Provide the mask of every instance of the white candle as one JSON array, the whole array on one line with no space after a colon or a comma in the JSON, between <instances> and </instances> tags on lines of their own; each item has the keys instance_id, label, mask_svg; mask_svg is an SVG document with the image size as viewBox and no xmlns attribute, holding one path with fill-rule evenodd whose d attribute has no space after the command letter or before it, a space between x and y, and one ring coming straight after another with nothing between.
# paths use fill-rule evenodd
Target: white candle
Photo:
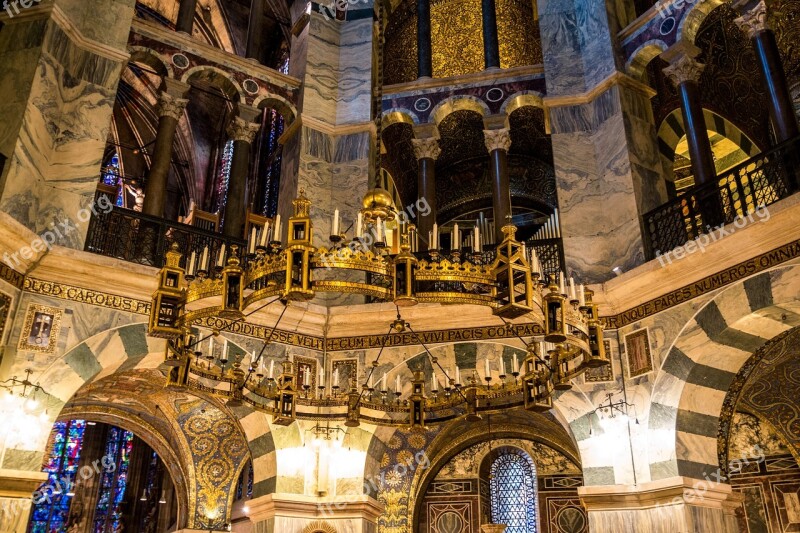
<instances>
[{"instance_id":1,"label":"white candle","mask_svg":"<svg viewBox=\"0 0 800 533\"><path fill-rule=\"evenodd\" d=\"M310 367L306 367L304 373L304 385L306 386L310 386L311 382L310 371Z\"/></svg>"},{"instance_id":2,"label":"white candle","mask_svg":"<svg viewBox=\"0 0 800 533\"><path fill-rule=\"evenodd\" d=\"M518 364L517 354L513 354L512 363L512 373L518 373L519 369Z\"/></svg>"},{"instance_id":3,"label":"white candle","mask_svg":"<svg viewBox=\"0 0 800 533\"><path fill-rule=\"evenodd\" d=\"M544 341L540 341L539 344L539 346L540 356L543 357L546 355L546 344Z\"/></svg>"},{"instance_id":4,"label":"white candle","mask_svg":"<svg viewBox=\"0 0 800 533\"><path fill-rule=\"evenodd\" d=\"M479 226L476 225L474 228L474 251L479 253L481 246L480 231Z\"/></svg>"},{"instance_id":5,"label":"white candle","mask_svg":"<svg viewBox=\"0 0 800 533\"><path fill-rule=\"evenodd\" d=\"M332 235L338 235L339 233L339 211L340 210L336 209L334 211L332 229Z\"/></svg>"},{"instance_id":6,"label":"white candle","mask_svg":"<svg viewBox=\"0 0 800 533\"><path fill-rule=\"evenodd\" d=\"M436 376L436 372L434 371L432 372L431 381L431 390L436 391L434 390L438 390Z\"/></svg>"},{"instance_id":7,"label":"white candle","mask_svg":"<svg viewBox=\"0 0 800 533\"><path fill-rule=\"evenodd\" d=\"M490 368L489 361L488 357L484 360L485 377L490 377Z\"/></svg>"},{"instance_id":8,"label":"white candle","mask_svg":"<svg viewBox=\"0 0 800 533\"><path fill-rule=\"evenodd\" d=\"M214 342L213 338L210 338L209 341L208 357L210 358L213 357L214 351Z\"/></svg>"},{"instance_id":9,"label":"white candle","mask_svg":"<svg viewBox=\"0 0 800 533\"><path fill-rule=\"evenodd\" d=\"M194 275L195 270L196 252L192 251L189 261L188 270L188 274L190 275Z\"/></svg>"},{"instance_id":10,"label":"white candle","mask_svg":"<svg viewBox=\"0 0 800 533\"><path fill-rule=\"evenodd\" d=\"M569 282L569 296L571 301L577 300L576 291L575 285L573 277L570 277Z\"/></svg>"},{"instance_id":11,"label":"white candle","mask_svg":"<svg viewBox=\"0 0 800 533\"><path fill-rule=\"evenodd\" d=\"M324 368L320 368L319 371L319 381L318 386L320 387L324 387L325 385L325 372Z\"/></svg>"},{"instance_id":12,"label":"white candle","mask_svg":"<svg viewBox=\"0 0 800 533\"><path fill-rule=\"evenodd\" d=\"M400 393L401 387L400 380L400 376L398 375L396 376L395 385L395 391L396 393Z\"/></svg>"},{"instance_id":13,"label":"white candle","mask_svg":"<svg viewBox=\"0 0 800 533\"><path fill-rule=\"evenodd\" d=\"M269 373L269 377L271 380L274 376L274 360L271 360L270 362Z\"/></svg>"},{"instance_id":14,"label":"white candle","mask_svg":"<svg viewBox=\"0 0 800 533\"><path fill-rule=\"evenodd\" d=\"M438 226L435 222L433 225L432 237L433 239L433 249L438 249L439 247L439 243Z\"/></svg>"},{"instance_id":15,"label":"white candle","mask_svg":"<svg viewBox=\"0 0 800 533\"><path fill-rule=\"evenodd\" d=\"M579 306L584 306L586 305L585 296L585 289L584 284L580 284L579 287L578 292L579 302Z\"/></svg>"},{"instance_id":16,"label":"white candle","mask_svg":"<svg viewBox=\"0 0 800 533\"><path fill-rule=\"evenodd\" d=\"M281 229L281 218L279 213L275 218L275 223L274 227L272 240L275 241L282 242Z\"/></svg>"},{"instance_id":17,"label":"white candle","mask_svg":"<svg viewBox=\"0 0 800 533\"><path fill-rule=\"evenodd\" d=\"M372 373L371 372L368 378L368 389L372 389L374 388L373 385Z\"/></svg>"},{"instance_id":18,"label":"white candle","mask_svg":"<svg viewBox=\"0 0 800 533\"><path fill-rule=\"evenodd\" d=\"M566 291L565 277L563 271L559 273L559 290L560 294L565 295L567 294Z\"/></svg>"},{"instance_id":19,"label":"white candle","mask_svg":"<svg viewBox=\"0 0 800 533\"><path fill-rule=\"evenodd\" d=\"M504 360L501 355L500 362L500 366L501 372L500 370L500 375L505 376L506 374L505 369L505 365Z\"/></svg>"},{"instance_id":20,"label":"white candle","mask_svg":"<svg viewBox=\"0 0 800 533\"><path fill-rule=\"evenodd\" d=\"M262 247L266 247L269 228L269 221L267 221L264 225L262 231L261 237L259 245Z\"/></svg>"},{"instance_id":21,"label":"white candle","mask_svg":"<svg viewBox=\"0 0 800 533\"><path fill-rule=\"evenodd\" d=\"M382 385L381 390L385 392L387 389L387 375L388 374L384 373L382 379Z\"/></svg>"},{"instance_id":22,"label":"white candle","mask_svg":"<svg viewBox=\"0 0 800 533\"><path fill-rule=\"evenodd\" d=\"M255 251L256 242L257 234L257 230L255 225L253 225L251 229L251 236L248 244L249 248L248 252L252 255Z\"/></svg>"},{"instance_id":23,"label":"white candle","mask_svg":"<svg viewBox=\"0 0 800 533\"><path fill-rule=\"evenodd\" d=\"M223 243L218 254L217 262L217 266L219 267L223 267L224 263L225 251L225 244Z\"/></svg>"},{"instance_id":24,"label":"white candle","mask_svg":"<svg viewBox=\"0 0 800 533\"><path fill-rule=\"evenodd\" d=\"M455 380L457 384L461 384L460 370L458 366L456 364L455 371Z\"/></svg>"},{"instance_id":25,"label":"white candle","mask_svg":"<svg viewBox=\"0 0 800 533\"><path fill-rule=\"evenodd\" d=\"M451 250L455 250L456 251L460 249L459 236L459 231L458 224L454 224L453 230L453 234L451 246Z\"/></svg>"},{"instance_id":26,"label":"white candle","mask_svg":"<svg viewBox=\"0 0 800 533\"><path fill-rule=\"evenodd\" d=\"M228 349L228 341L226 338L224 341L222 354L221 355L221 359L227 359Z\"/></svg>"},{"instance_id":27,"label":"white candle","mask_svg":"<svg viewBox=\"0 0 800 533\"><path fill-rule=\"evenodd\" d=\"M203 252L201 261L201 265L200 269L206 271L208 270L209 250L208 246L205 246Z\"/></svg>"},{"instance_id":28,"label":"white candle","mask_svg":"<svg viewBox=\"0 0 800 533\"><path fill-rule=\"evenodd\" d=\"M333 387L338 388L339 384L339 373L338 369L335 369L333 375Z\"/></svg>"},{"instance_id":29,"label":"white candle","mask_svg":"<svg viewBox=\"0 0 800 533\"><path fill-rule=\"evenodd\" d=\"M537 273L541 273L540 264L539 266L538 258L536 253L535 248L532 248L531 262L531 266L532 272Z\"/></svg>"},{"instance_id":30,"label":"white candle","mask_svg":"<svg viewBox=\"0 0 800 533\"><path fill-rule=\"evenodd\" d=\"M429 251L434 249L433 236L433 235L432 231L429 231L428 234L428 249Z\"/></svg>"},{"instance_id":31,"label":"white candle","mask_svg":"<svg viewBox=\"0 0 800 533\"><path fill-rule=\"evenodd\" d=\"M383 240L383 232L382 221L380 217L379 216L376 220L376 227L377 239L376 237L377 242L382 242Z\"/></svg>"},{"instance_id":32,"label":"white candle","mask_svg":"<svg viewBox=\"0 0 800 533\"><path fill-rule=\"evenodd\" d=\"M357 215L355 238L360 238L362 234L363 230L363 214L359 211Z\"/></svg>"}]
</instances>

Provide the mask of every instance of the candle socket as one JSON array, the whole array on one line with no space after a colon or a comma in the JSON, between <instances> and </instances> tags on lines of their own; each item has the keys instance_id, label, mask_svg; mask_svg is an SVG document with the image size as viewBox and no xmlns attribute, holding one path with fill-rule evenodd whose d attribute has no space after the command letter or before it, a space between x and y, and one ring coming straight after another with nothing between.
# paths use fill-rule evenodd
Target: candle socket
<instances>
[{"instance_id":1,"label":"candle socket","mask_svg":"<svg viewBox=\"0 0 800 533\"><path fill-rule=\"evenodd\" d=\"M336 245L344 240L344 236L336 234L338 235L331 235L329 236L329 240Z\"/></svg>"}]
</instances>

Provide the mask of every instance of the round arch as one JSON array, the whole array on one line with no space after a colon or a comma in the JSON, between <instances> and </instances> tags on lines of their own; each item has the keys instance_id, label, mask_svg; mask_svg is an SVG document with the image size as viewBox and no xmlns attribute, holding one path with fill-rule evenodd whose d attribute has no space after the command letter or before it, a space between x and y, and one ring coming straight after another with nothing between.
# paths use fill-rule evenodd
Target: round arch
<instances>
[{"instance_id":1,"label":"round arch","mask_svg":"<svg viewBox=\"0 0 800 533\"><path fill-rule=\"evenodd\" d=\"M128 49L130 53L130 57L127 63L141 63L148 66L160 76L174 78L174 72L170 61L166 60L161 54L149 48L138 46L130 46Z\"/></svg>"},{"instance_id":2,"label":"round arch","mask_svg":"<svg viewBox=\"0 0 800 533\"><path fill-rule=\"evenodd\" d=\"M656 480L678 475L702 480L705 474L718 470L717 440L726 394L738 373L752 355L778 335L800 324L800 304L796 282L800 266L777 266L724 289L699 309L684 326L669 348L653 387L650 411L659 413L658 417L650 416L647 429L651 480Z\"/></svg>"},{"instance_id":3,"label":"round arch","mask_svg":"<svg viewBox=\"0 0 800 533\"><path fill-rule=\"evenodd\" d=\"M667 44L662 39L654 39L646 42L639 46L630 56L624 68L631 76L640 81L646 81L646 68L649 63L668 48Z\"/></svg>"},{"instance_id":4,"label":"round arch","mask_svg":"<svg viewBox=\"0 0 800 533\"><path fill-rule=\"evenodd\" d=\"M223 95L235 102L243 104L246 103L245 93L238 83L230 77L230 75L219 68L207 65L192 67L184 73L180 81L190 85L192 80L199 80L204 82L219 89Z\"/></svg>"},{"instance_id":5,"label":"round arch","mask_svg":"<svg viewBox=\"0 0 800 533\"><path fill-rule=\"evenodd\" d=\"M455 96L445 99L434 107L430 114L434 122L437 126L448 116L454 112L464 110L471 111L476 113L483 117L490 115L491 111L486 103L477 97L460 95L462 96Z\"/></svg>"},{"instance_id":6,"label":"round arch","mask_svg":"<svg viewBox=\"0 0 800 533\"><path fill-rule=\"evenodd\" d=\"M286 99L276 94L264 94L255 99L252 106L261 109L267 108L270 109L275 109L284 119L287 127L293 123L297 115L296 109L294 105Z\"/></svg>"},{"instance_id":7,"label":"round arch","mask_svg":"<svg viewBox=\"0 0 800 533\"><path fill-rule=\"evenodd\" d=\"M186 527L188 521L190 489L188 485L193 473L186 470L186 466L179 455L174 452L173 448L167 438L147 422L138 418L131 413L114 408L102 408L98 406L86 406L79 408L67 408L60 413L56 420L63 421L74 419L84 419L109 424L131 432L140 438L160 456L175 486L178 505L178 513L176 522L179 527Z\"/></svg>"}]
</instances>

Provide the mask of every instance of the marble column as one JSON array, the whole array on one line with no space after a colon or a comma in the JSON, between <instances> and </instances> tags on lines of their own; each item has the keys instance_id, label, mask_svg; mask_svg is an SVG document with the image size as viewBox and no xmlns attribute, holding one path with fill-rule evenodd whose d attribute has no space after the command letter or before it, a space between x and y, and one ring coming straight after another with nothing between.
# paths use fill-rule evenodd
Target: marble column
<instances>
[{"instance_id":1,"label":"marble column","mask_svg":"<svg viewBox=\"0 0 800 533\"><path fill-rule=\"evenodd\" d=\"M47 476L44 472L23 471L0 469L0 531L10 533L25 533L32 507L32 494L41 484L47 480Z\"/></svg>"},{"instance_id":2,"label":"marble column","mask_svg":"<svg viewBox=\"0 0 800 533\"><path fill-rule=\"evenodd\" d=\"M179 10L176 25L176 31L184 32L190 35L192 35L194 18L197 4L197 0L180 0L179 6Z\"/></svg>"},{"instance_id":3,"label":"marble column","mask_svg":"<svg viewBox=\"0 0 800 533\"><path fill-rule=\"evenodd\" d=\"M485 67L487 69L500 67L500 60L498 34L495 0L482 0L482 21Z\"/></svg>"},{"instance_id":4,"label":"marble column","mask_svg":"<svg viewBox=\"0 0 800 533\"><path fill-rule=\"evenodd\" d=\"M735 20L740 29L749 37L756 53L757 60L764 84L769 94L768 98L770 119L772 126L777 138L778 143L787 141L800 135L797 119L784 70L782 64L775 34L768 26L766 4L761 0L754 8Z\"/></svg>"},{"instance_id":5,"label":"marble column","mask_svg":"<svg viewBox=\"0 0 800 533\"><path fill-rule=\"evenodd\" d=\"M700 54L699 48L687 43L678 43L662 53L662 57L670 63L668 67L664 68L664 72L678 90L695 186L710 184L708 194L698 198L700 210L703 217L703 225L715 226L722 223L724 219L718 194L714 185L717 181L717 173L700 97L699 80L705 66L694 59Z\"/></svg>"},{"instance_id":6,"label":"marble column","mask_svg":"<svg viewBox=\"0 0 800 533\"><path fill-rule=\"evenodd\" d=\"M417 230L423 239L427 239L428 232L432 231L433 225L436 221L437 208L436 199L435 166L435 162L441 152L437 138L430 138L416 139L412 140L415 155L418 161L418 199L425 199L431 208L428 216L419 215L417 219Z\"/></svg>"},{"instance_id":7,"label":"marble column","mask_svg":"<svg viewBox=\"0 0 800 533\"><path fill-rule=\"evenodd\" d=\"M693 173L696 185L702 185L716 180L716 170L701 103L698 83L705 66L695 60L700 50L692 45L682 43L672 47L662 54L662 57L670 63L663 71L678 90Z\"/></svg>"},{"instance_id":8,"label":"marble column","mask_svg":"<svg viewBox=\"0 0 800 533\"><path fill-rule=\"evenodd\" d=\"M430 0L417 0L417 35L418 57L418 78L432 77L432 54Z\"/></svg>"},{"instance_id":9,"label":"marble column","mask_svg":"<svg viewBox=\"0 0 800 533\"><path fill-rule=\"evenodd\" d=\"M188 99L183 98L189 90L189 85L170 78L164 78L165 90L160 94L157 110L159 121L156 137L153 157L150 169L146 180L143 213L159 218L163 216L172 157L174 140L178 124L188 103Z\"/></svg>"},{"instance_id":10,"label":"marble column","mask_svg":"<svg viewBox=\"0 0 800 533\"><path fill-rule=\"evenodd\" d=\"M510 184L507 166L507 155L511 145L510 129L506 128L484 130L485 144L490 156L489 162L492 187L493 214L495 229L495 243L499 244L503 239L502 227L510 221L512 210Z\"/></svg>"},{"instance_id":11,"label":"marble column","mask_svg":"<svg viewBox=\"0 0 800 533\"><path fill-rule=\"evenodd\" d=\"M265 0L252 0L249 18L249 24L247 38L246 57L261 61L263 28L264 12L264 4Z\"/></svg>"},{"instance_id":12,"label":"marble column","mask_svg":"<svg viewBox=\"0 0 800 533\"><path fill-rule=\"evenodd\" d=\"M226 203L224 210L223 232L226 237L243 239L244 226L246 218L247 202L247 184L250 166L250 160L251 148L261 124L255 121L261 113L260 110L240 104L239 109L239 116L234 117L227 131L230 138L234 141Z\"/></svg>"},{"instance_id":13,"label":"marble column","mask_svg":"<svg viewBox=\"0 0 800 533\"><path fill-rule=\"evenodd\" d=\"M676 477L635 485L592 486L578 487L578 493L588 514L589 530L593 533L618 533L622 531L639 531L649 533L668 533L685 532L708 533L738 533L738 526L735 520L731 520L732 514L741 503L739 496L732 493L730 485L682 477Z\"/></svg>"}]
</instances>

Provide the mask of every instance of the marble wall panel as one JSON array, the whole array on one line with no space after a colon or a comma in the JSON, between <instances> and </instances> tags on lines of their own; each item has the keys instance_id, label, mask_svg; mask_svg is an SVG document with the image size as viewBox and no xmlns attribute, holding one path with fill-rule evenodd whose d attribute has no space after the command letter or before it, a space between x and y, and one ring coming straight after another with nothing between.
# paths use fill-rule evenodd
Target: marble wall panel
<instances>
[{"instance_id":1,"label":"marble wall panel","mask_svg":"<svg viewBox=\"0 0 800 533\"><path fill-rule=\"evenodd\" d=\"M371 17L365 19L349 21L341 26L339 49L338 86L336 124L353 124L371 121L372 72L373 22Z\"/></svg>"},{"instance_id":2,"label":"marble wall panel","mask_svg":"<svg viewBox=\"0 0 800 533\"><path fill-rule=\"evenodd\" d=\"M15 139L0 195L0 208L34 231L40 232L52 224L67 223L72 230L58 239L57 244L82 249L89 218L79 214L91 202L97 181L122 64L119 60L100 56L77 46L69 35L53 19L45 24L41 52L37 58L27 57L38 66L32 79L14 88L27 99L22 124ZM95 2L83 2L82 9L70 14L80 18L85 9L101 9L104 17L112 13L115 23L103 28L104 33L126 35L133 9L113 13L124 3L99 0ZM18 55L1 58L7 61L19 61L22 57ZM6 134L13 133L13 127Z\"/></svg>"}]
</instances>

